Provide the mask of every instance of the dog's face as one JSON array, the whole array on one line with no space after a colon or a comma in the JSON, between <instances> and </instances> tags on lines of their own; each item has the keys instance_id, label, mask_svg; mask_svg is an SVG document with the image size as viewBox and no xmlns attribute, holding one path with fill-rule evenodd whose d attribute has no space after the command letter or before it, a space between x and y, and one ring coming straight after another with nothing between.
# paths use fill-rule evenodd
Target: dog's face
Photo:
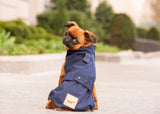
<instances>
[{"instance_id":1,"label":"dog's face","mask_svg":"<svg viewBox=\"0 0 160 114\"><path fill-rule=\"evenodd\" d=\"M78 26L76 22L72 21L67 21L69 22L66 22L64 26L66 27L66 31L65 35L63 39L63 43L65 44L67 50L72 49L79 49L81 47L87 47L93 45L97 42L97 38L92 32L85 30L85 31Z\"/></svg>"}]
</instances>

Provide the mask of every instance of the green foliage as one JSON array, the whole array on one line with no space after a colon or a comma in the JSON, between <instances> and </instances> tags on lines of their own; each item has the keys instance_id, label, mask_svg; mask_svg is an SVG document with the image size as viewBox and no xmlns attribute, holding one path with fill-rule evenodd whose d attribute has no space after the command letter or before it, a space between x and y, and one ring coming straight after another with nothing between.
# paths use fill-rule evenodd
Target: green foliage
<instances>
[{"instance_id":1,"label":"green foliage","mask_svg":"<svg viewBox=\"0 0 160 114\"><path fill-rule=\"evenodd\" d=\"M112 19L114 15L114 13L112 8L105 0L104 2L100 3L98 7L97 6L95 14L96 18L96 21L103 25L103 28L107 30L104 31L107 31Z\"/></svg>"},{"instance_id":2,"label":"green foliage","mask_svg":"<svg viewBox=\"0 0 160 114\"><path fill-rule=\"evenodd\" d=\"M91 12L90 7L91 7L90 3L86 0L67 0L66 5L67 5L67 9L70 10L75 10L80 11L86 14L87 14L88 17L91 17Z\"/></svg>"},{"instance_id":3,"label":"green foliage","mask_svg":"<svg viewBox=\"0 0 160 114\"><path fill-rule=\"evenodd\" d=\"M145 28L139 27L135 29L137 30L137 36L140 38L147 38L147 34L148 30Z\"/></svg>"},{"instance_id":4,"label":"green foliage","mask_svg":"<svg viewBox=\"0 0 160 114\"><path fill-rule=\"evenodd\" d=\"M50 10L52 11L45 12L41 14L40 13L37 17L38 22L38 26L42 27L48 31L48 32L55 33L55 31L54 31L56 28L56 24L54 20L58 19L54 16L57 14L57 11L53 10L55 11Z\"/></svg>"},{"instance_id":5,"label":"green foliage","mask_svg":"<svg viewBox=\"0 0 160 114\"><path fill-rule=\"evenodd\" d=\"M5 47L1 47L0 51L0 55L23 55L27 53L29 54L27 47L23 44L12 44L14 45L9 45Z\"/></svg>"},{"instance_id":6,"label":"green foliage","mask_svg":"<svg viewBox=\"0 0 160 114\"><path fill-rule=\"evenodd\" d=\"M6 32L5 30L1 30L0 33L0 47L11 45L13 45L15 41L15 37L11 36L10 37L10 32Z\"/></svg>"},{"instance_id":7,"label":"green foliage","mask_svg":"<svg viewBox=\"0 0 160 114\"><path fill-rule=\"evenodd\" d=\"M15 35L21 34L21 36L25 36L27 38L23 38L22 42L18 43L15 43L15 37L10 36L10 32L6 32L7 31L3 30L0 32L0 55L23 55L38 54L51 53L55 53L65 51L65 50L64 46L62 42L62 38L61 37L49 34L47 34L48 36L52 38L44 38L44 35L43 37L42 33L46 34L47 33L44 29L40 27L36 27L28 26L25 25L29 31L27 34L28 34L28 37L24 35L26 35L26 34L23 33L23 34L21 32L24 32L24 29L20 32L19 29L15 30L19 32L15 33L12 31ZM118 52L119 50L118 48L107 45L101 44L103 43L98 43L97 45L98 47L96 51L101 52ZM94 23L90 23L90 27L93 26L92 24L96 24ZM20 25L16 25L19 27L21 28L21 27ZM23 27L24 26L23 24L22 29ZM93 25L95 26L97 26L97 25ZM8 28L8 25L7 26Z\"/></svg>"},{"instance_id":8,"label":"green foliage","mask_svg":"<svg viewBox=\"0 0 160 114\"><path fill-rule=\"evenodd\" d=\"M115 45L119 47L124 49L133 48L134 38L136 38L136 29L134 24L132 20L125 14L116 14L113 19L110 26L109 33L109 42L111 45Z\"/></svg>"},{"instance_id":9,"label":"green foliage","mask_svg":"<svg viewBox=\"0 0 160 114\"><path fill-rule=\"evenodd\" d=\"M67 14L69 18L70 21L74 21L77 22L78 25L85 30L88 30L92 32L97 36L99 37L99 40L97 41L102 41L102 39L106 37L105 32L101 25L102 24L100 24L93 20L88 19L88 16L84 13L80 11L74 10L70 11L68 11L68 14Z\"/></svg>"},{"instance_id":10,"label":"green foliage","mask_svg":"<svg viewBox=\"0 0 160 114\"><path fill-rule=\"evenodd\" d=\"M56 9L43 13L37 16L38 24L38 26L40 26L44 28L49 32L59 35L63 35L64 33L64 24L67 20L66 2L66 0L58 0L56 3Z\"/></svg>"},{"instance_id":11,"label":"green foliage","mask_svg":"<svg viewBox=\"0 0 160 114\"><path fill-rule=\"evenodd\" d=\"M6 22L1 21L0 24L1 27L7 31L9 31L10 32L12 36L16 36L16 43L22 43L24 40L29 39L37 39L44 38L48 40L53 38L55 37L51 34L46 32L46 30L41 27L28 26L22 22L18 20L19 21L9 21L8 23Z\"/></svg>"},{"instance_id":12,"label":"green foliage","mask_svg":"<svg viewBox=\"0 0 160 114\"><path fill-rule=\"evenodd\" d=\"M105 41L107 36L106 35L105 31L101 25L102 24L100 24L95 21L91 21L91 25L89 29L88 27L88 30L94 33L98 38L98 42L104 42Z\"/></svg>"},{"instance_id":13,"label":"green foliage","mask_svg":"<svg viewBox=\"0 0 160 114\"><path fill-rule=\"evenodd\" d=\"M155 40L160 40L160 34L158 28L154 27L153 27L148 31L147 36L147 38Z\"/></svg>"},{"instance_id":14,"label":"green foliage","mask_svg":"<svg viewBox=\"0 0 160 114\"><path fill-rule=\"evenodd\" d=\"M88 17L91 17L91 12L90 7L91 7L90 3L86 0L66 0L66 6L67 10L75 10L80 11L86 14L87 14ZM57 2L60 0L51 0L51 3L52 1L55 5L53 9L57 9Z\"/></svg>"},{"instance_id":15,"label":"green foliage","mask_svg":"<svg viewBox=\"0 0 160 114\"><path fill-rule=\"evenodd\" d=\"M64 24L67 20L66 7L66 0L58 0L56 3L57 9L57 13L55 15L56 19L51 21L54 21L56 24L56 28L55 26L56 30L55 28L57 35L62 35L64 32L64 27L63 29L64 25Z\"/></svg>"},{"instance_id":16,"label":"green foliage","mask_svg":"<svg viewBox=\"0 0 160 114\"><path fill-rule=\"evenodd\" d=\"M17 25L21 25L26 26L26 25L23 21L19 20L13 20L9 21L0 21L0 27L2 27L2 28L6 25L14 25L12 24Z\"/></svg>"},{"instance_id":17,"label":"green foliage","mask_svg":"<svg viewBox=\"0 0 160 114\"><path fill-rule=\"evenodd\" d=\"M53 0L51 1L55 4L55 8L50 10L50 11L43 13L37 16L38 24L38 26L40 26L44 28L48 31L57 35L61 35L61 37L64 33L64 23L68 20L77 21L75 22L79 23L82 28L84 27L84 29L87 28L89 28L88 25L90 26L90 21L92 21L91 16L90 6L87 0L57 0Z\"/></svg>"},{"instance_id":18,"label":"green foliage","mask_svg":"<svg viewBox=\"0 0 160 114\"><path fill-rule=\"evenodd\" d=\"M101 30L100 40L98 40L107 44L108 42L108 34L109 26L111 22L112 18L113 20L114 13L112 7L105 1L101 3L100 3L98 7L96 8L95 17L96 20L99 25L100 26L101 26L99 29L100 32Z\"/></svg>"},{"instance_id":19,"label":"green foliage","mask_svg":"<svg viewBox=\"0 0 160 114\"><path fill-rule=\"evenodd\" d=\"M0 47L0 55L28 55L49 53L56 53L60 52L65 51L65 48L63 44L62 43L62 39L59 37L56 38L48 41L45 39L41 39L35 40L37 39L28 40L24 40L26 41L22 44L17 44L9 45L5 47ZM96 52L107 52L112 53L119 52L120 50L120 49L114 46L107 45L102 43L96 43L97 47ZM56 39L58 40L55 40Z\"/></svg>"},{"instance_id":20,"label":"green foliage","mask_svg":"<svg viewBox=\"0 0 160 114\"><path fill-rule=\"evenodd\" d=\"M86 29L90 27L91 26L91 22L88 18L86 14L80 11L74 10L68 11L68 12L67 16L68 14L68 19L71 21L75 21L81 28Z\"/></svg>"},{"instance_id":21,"label":"green foliage","mask_svg":"<svg viewBox=\"0 0 160 114\"><path fill-rule=\"evenodd\" d=\"M22 43L24 44L17 44L9 45L5 47L0 47L0 55L23 55L38 54L50 53L54 53L61 52L65 50L64 45L63 46L61 38L57 37L57 38L49 40L49 41L45 39L37 39L39 40L34 39L30 40L26 40Z\"/></svg>"},{"instance_id":22,"label":"green foliage","mask_svg":"<svg viewBox=\"0 0 160 114\"><path fill-rule=\"evenodd\" d=\"M66 5L67 5L67 9L72 10L76 10L80 11L85 12L89 10L90 10L90 6L91 6L87 0L67 0Z\"/></svg>"},{"instance_id":23,"label":"green foliage","mask_svg":"<svg viewBox=\"0 0 160 114\"><path fill-rule=\"evenodd\" d=\"M107 44L99 43L98 44L97 42L96 47L97 45L96 52L101 52L114 53L121 51L121 49L120 49L115 46L111 46Z\"/></svg>"}]
</instances>

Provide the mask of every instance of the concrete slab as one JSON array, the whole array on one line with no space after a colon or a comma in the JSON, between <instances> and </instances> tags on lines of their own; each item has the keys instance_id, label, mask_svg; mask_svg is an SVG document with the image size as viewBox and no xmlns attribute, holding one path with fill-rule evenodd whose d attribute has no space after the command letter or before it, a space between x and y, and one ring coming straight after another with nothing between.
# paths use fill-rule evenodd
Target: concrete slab
<instances>
[{"instance_id":1,"label":"concrete slab","mask_svg":"<svg viewBox=\"0 0 160 114\"><path fill-rule=\"evenodd\" d=\"M133 64L122 64L102 62L96 62L97 74L97 78L96 83L98 98L99 106L99 110L92 113L115 114L160 114L160 72L159 70L160 66L152 66L144 64L143 65ZM57 66L55 63L56 70L52 74L48 74L26 75L1 74L0 75L0 113L3 114L44 114L65 113L63 112L58 112L51 110L44 109L46 104L48 95L51 89L55 88L57 86L60 70L61 65ZM70 114L71 112L64 112Z\"/></svg>"}]
</instances>

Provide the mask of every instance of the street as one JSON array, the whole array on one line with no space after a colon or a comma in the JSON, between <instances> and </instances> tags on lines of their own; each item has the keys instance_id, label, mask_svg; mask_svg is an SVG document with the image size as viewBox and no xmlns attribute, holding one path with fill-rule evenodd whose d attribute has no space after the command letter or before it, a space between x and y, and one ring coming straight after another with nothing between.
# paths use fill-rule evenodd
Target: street
<instances>
[{"instance_id":1,"label":"street","mask_svg":"<svg viewBox=\"0 0 160 114\"><path fill-rule=\"evenodd\" d=\"M99 110L93 113L116 114L160 114L160 63L159 65L139 64L114 63L100 62L96 62L97 76L96 82L96 86L98 97ZM57 112L52 110L44 109L47 102L47 98L49 93L51 89L53 89L57 86L60 72L61 64L58 66L54 66L58 70L55 70L54 74L50 74L26 75L0 74L0 114L44 114L63 113L61 112ZM71 113L70 111L65 113Z\"/></svg>"}]
</instances>

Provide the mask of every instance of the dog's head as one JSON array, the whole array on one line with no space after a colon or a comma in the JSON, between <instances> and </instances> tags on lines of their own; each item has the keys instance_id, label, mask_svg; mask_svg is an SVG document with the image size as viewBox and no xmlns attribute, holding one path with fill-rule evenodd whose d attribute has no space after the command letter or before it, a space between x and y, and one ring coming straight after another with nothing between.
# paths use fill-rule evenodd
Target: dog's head
<instances>
[{"instance_id":1,"label":"dog's head","mask_svg":"<svg viewBox=\"0 0 160 114\"><path fill-rule=\"evenodd\" d=\"M96 43L98 38L91 32L86 30L85 31L79 27L77 23L73 21L69 21L67 22L66 22L64 26L66 27L66 31L65 35L63 39L63 43L65 44L67 50L70 49L79 49L81 47L87 47L95 44Z\"/></svg>"}]
</instances>

